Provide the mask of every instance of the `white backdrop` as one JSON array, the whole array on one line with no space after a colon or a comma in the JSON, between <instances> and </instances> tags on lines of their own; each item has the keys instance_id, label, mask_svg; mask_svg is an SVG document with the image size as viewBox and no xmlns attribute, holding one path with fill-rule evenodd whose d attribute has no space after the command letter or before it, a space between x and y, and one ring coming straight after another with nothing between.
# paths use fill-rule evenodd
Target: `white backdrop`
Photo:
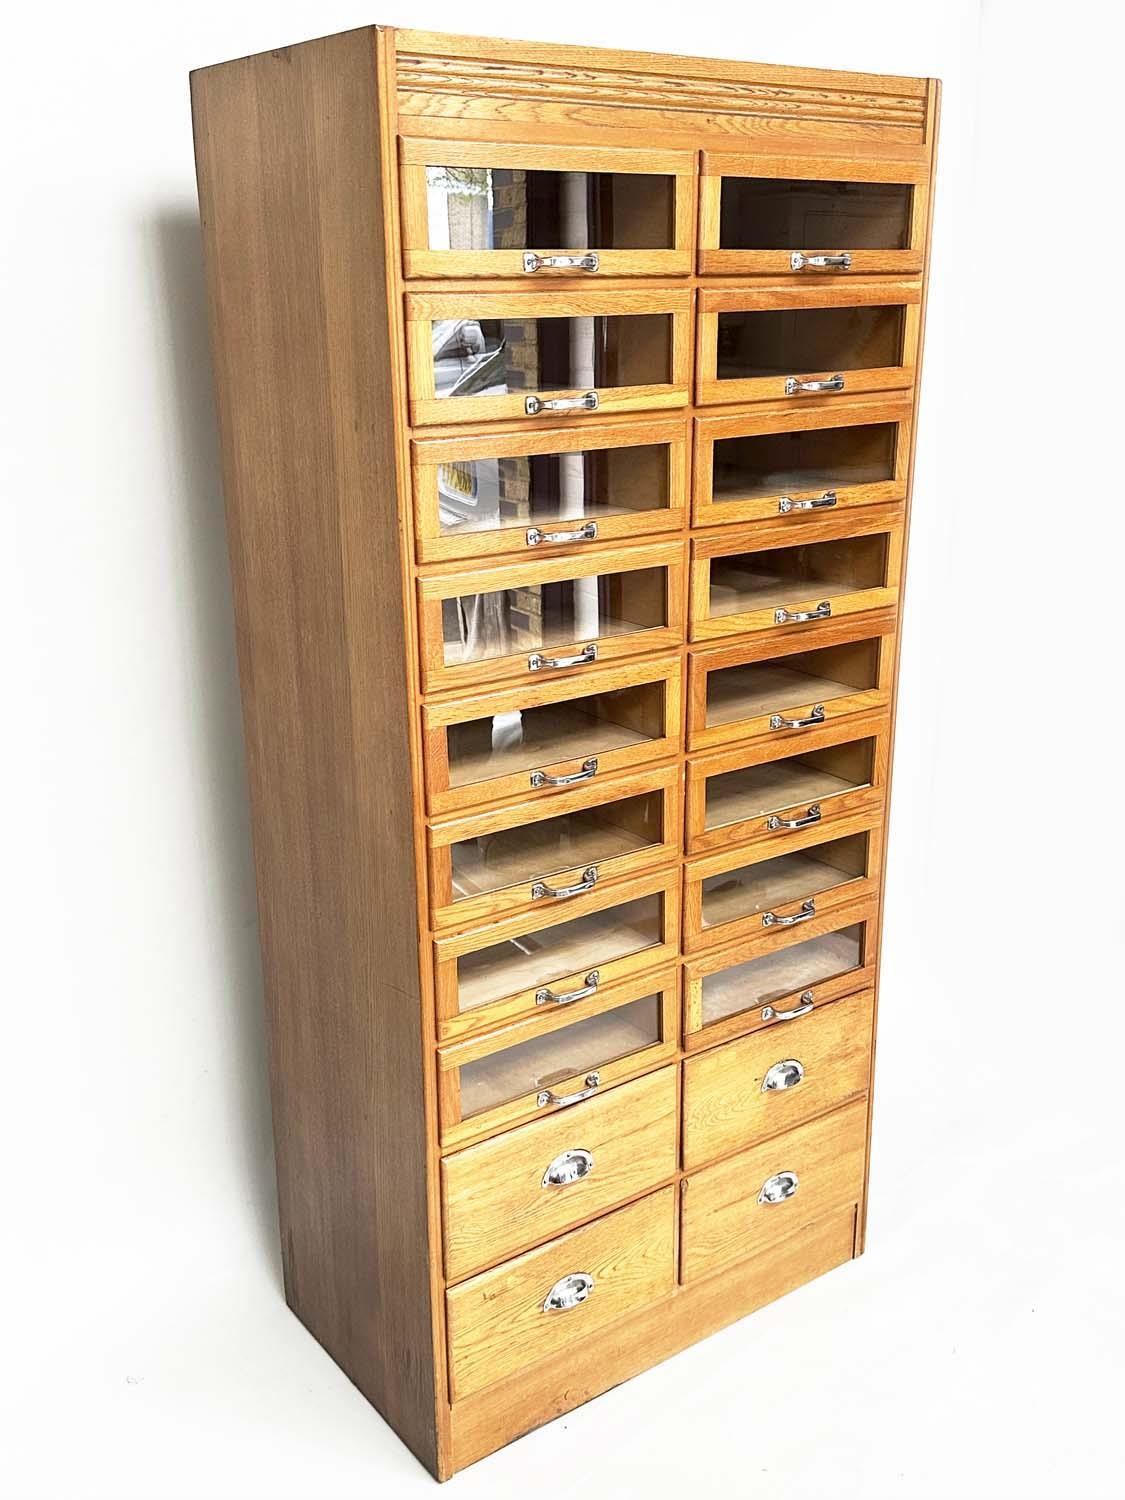
<instances>
[{"instance_id":1,"label":"white backdrop","mask_svg":"<svg viewBox=\"0 0 1125 1500\"><path fill-rule=\"evenodd\" d=\"M191 67L369 22L943 77L946 87L895 783L869 1248L865 1258L507 1450L454 1481L461 1496L523 1496L548 1484L599 1498L641 1492L801 1498L1119 1495L1110 1461L1123 1371L1122 979L1121 642L1122 486L1118 458L1120 187L1106 6L810 0L782 6L543 6L396 2L387 10L289 0L157 7L111 1L11 13L0 134L4 269L2 632L5 650L2 1124L5 1148L2 1488L16 1499L422 1496L431 1483L281 1303L245 783L203 305L186 76Z\"/></svg>"}]
</instances>

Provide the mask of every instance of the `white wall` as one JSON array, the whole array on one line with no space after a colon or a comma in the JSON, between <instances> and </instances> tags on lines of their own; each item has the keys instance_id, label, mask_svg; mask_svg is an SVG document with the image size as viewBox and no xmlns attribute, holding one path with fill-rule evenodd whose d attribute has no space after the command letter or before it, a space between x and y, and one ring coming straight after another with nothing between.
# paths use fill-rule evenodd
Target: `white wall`
<instances>
[{"instance_id":1,"label":"white wall","mask_svg":"<svg viewBox=\"0 0 1125 1500\"><path fill-rule=\"evenodd\" d=\"M428 1493L429 1481L283 1307L280 1295L247 810L199 257L186 76L191 67L375 20L445 29L944 77L946 92L897 763L870 1240L865 1259L512 1448L456 1481L463 1496L522 1495L566 1474L590 1497L665 1489L794 1497L1111 1494L1104 1440L1122 1373L1121 1244L1121 748L1119 381L1120 171L1108 162L1116 100L1104 6L989 5L817 0L781 6L396 4L388 11L280 0L151 8L110 0L104 5L27 9L9 16L0 139L4 242L4 737L3 1113L7 1163L3 1347L6 1490L22 1497L379 1496Z\"/></svg>"}]
</instances>

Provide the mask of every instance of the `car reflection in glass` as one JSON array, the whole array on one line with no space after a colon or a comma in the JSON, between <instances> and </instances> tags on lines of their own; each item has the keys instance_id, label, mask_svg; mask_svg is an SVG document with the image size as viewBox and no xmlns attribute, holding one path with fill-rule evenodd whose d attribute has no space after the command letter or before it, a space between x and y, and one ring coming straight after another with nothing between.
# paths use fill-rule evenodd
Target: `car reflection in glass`
<instances>
[{"instance_id":1,"label":"car reflection in glass","mask_svg":"<svg viewBox=\"0 0 1125 1500\"><path fill-rule=\"evenodd\" d=\"M436 396L440 398L467 395L501 395L507 393L507 385L503 378L505 341L501 338L487 338L477 320L451 319L435 321L432 325L432 347Z\"/></svg>"}]
</instances>

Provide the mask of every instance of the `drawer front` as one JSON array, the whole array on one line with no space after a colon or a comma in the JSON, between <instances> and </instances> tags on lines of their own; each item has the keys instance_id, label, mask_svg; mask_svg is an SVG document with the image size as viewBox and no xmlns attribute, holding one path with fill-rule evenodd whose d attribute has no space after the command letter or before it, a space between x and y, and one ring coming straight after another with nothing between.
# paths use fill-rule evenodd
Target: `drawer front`
<instances>
[{"instance_id":1,"label":"drawer front","mask_svg":"<svg viewBox=\"0 0 1125 1500\"><path fill-rule=\"evenodd\" d=\"M874 992L868 989L806 1014L779 1031L763 1030L688 1059L684 1064L683 1151L685 1169L692 1170L714 1160L742 1150L840 1106L869 1089Z\"/></svg>"},{"instance_id":2,"label":"drawer front","mask_svg":"<svg viewBox=\"0 0 1125 1500\"><path fill-rule=\"evenodd\" d=\"M453 1149L527 1121L551 1118L671 1059L677 1051L679 976L675 967L646 973L587 999L576 1012L557 1010L439 1051L439 1108L442 1148Z\"/></svg>"},{"instance_id":3,"label":"drawer front","mask_svg":"<svg viewBox=\"0 0 1125 1500\"><path fill-rule=\"evenodd\" d=\"M770 283L754 289L708 290L699 293L697 328L696 399L700 406L762 401L801 402L831 401L847 394L908 389L914 385L921 321L921 281L887 281L807 286Z\"/></svg>"},{"instance_id":4,"label":"drawer front","mask_svg":"<svg viewBox=\"0 0 1125 1500\"><path fill-rule=\"evenodd\" d=\"M677 1109L676 1070L672 1066L622 1086L553 1117L528 1124L445 1158L441 1167L446 1278L455 1282L532 1244L554 1236L670 1179L677 1168Z\"/></svg>"},{"instance_id":5,"label":"drawer front","mask_svg":"<svg viewBox=\"0 0 1125 1500\"><path fill-rule=\"evenodd\" d=\"M686 599L683 544L597 549L576 555L451 574L425 575L418 580L420 650L423 687L427 693L465 690L489 682L534 684L555 679L579 680L594 667L681 644L684 637Z\"/></svg>"},{"instance_id":6,"label":"drawer front","mask_svg":"<svg viewBox=\"0 0 1125 1500\"><path fill-rule=\"evenodd\" d=\"M677 654L570 676L564 674L501 691L434 701L423 706L423 745L428 807L431 814L467 811L488 802L533 797L541 802L557 799L561 791L675 756L681 746L681 660Z\"/></svg>"},{"instance_id":7,"label":"drawer front","mask_svg":"<svg viewBox=\"0 0 1125 1500\"><path fill-rule=\"evenodd\" d=\"M533 282L597 280L606 276L687 275L693 268L695 153L565 145L547 145L404 138L399 143L404 274L408 277L518 277Z\"/></svg>"},{"instance_id":8,"label":"drawer front","mask_svg":"<svg viewBox=\"0 0 1125 1500\"><path fill-rule=\"evenodd\" d=\"M504 1378L529 1363L588 1348L592 1339L621 1315L641 1309L671 1293L674 1283L674 1189L667 1188L449 1290L446 1296L451 1392L455 1401ZM565 1364L561 1364L560 1383L565 1385Z\"/></svg>"},{"instance_id":9,"label":"drawer front","mask_svg":"<svg viewBox=\"0 0 1125 1500\"><path fill-rule=\"evenodd\" d=\"M682 1198L681 1245L681 1280L688 1282L733 1261L758 1253L782 1238L802 1230L828 1214L858 1202L863 1192L867 1127L867 1103L865 1098L687 1178Z\"/></svg>"},{"instance_id":10,"label":"drawer front","mask_svg":"<svg viewBox=\"0 0 1125 1500\"><path fill-rule=\"evenodd\" d=\"M874 273L908 274L922 271L925 246L929 164L896 161L703 152L700 186L700 238L698 263L701 274L787 276L800 283Z\"/></svg>"},{"instance_id":11,"label":"drawer front","mask_svg":"<svg viewBox=\"0 0 1125 1500\"><path fill-rule=\"evenodd\" d=\"M704 527L783 519L795 538L800 538L808 521L875 504L902 504L907 494L911 433L911 402L895 399L811 407L795 404L792 408L696 420L692 510L694 525Z\"/></svg>"},{"instance_id":12,"label":"drawer front","mask_svg":"<svg viewBox=\"0 0 1125 1500\"><path fill-rule=\"evenodd\" d=\"M405 296L408 388L412 426L484 422L526 417L542 428L601 412L673 409L689 403L691 295L687 290L586 291L557 289L551 291L415 293Z\"/></svg>"},{"instance_id":13,"label":"drawer front","mask_svg":"<svg viewBox=\"0 0 1125 1500\"><path fill-rule=\"evenodd\" d=\"M593 890L546 914L523 915L438 939L434 942L435 990L439 1040L447 1043L513 1021L566 1008L577 1016L586 1000L642 972L665 965L678 957L680 934L680 876L674 869Z\"/></svg>"},{"instance_id":14,"label":"drawer front","mask_svg":"<svg viewBox=\"0 0 1125 1500\"><path fill-rule=\"evenodd\" d=\"M596 542L631 540L656 533L680 530L687 491L687 427L682 418L631 426L599 424L563 429L417 441L411 446L417 556L424 563L488 557L510 553L537 557L584 550Z\"/></svg>"}]
</instances>

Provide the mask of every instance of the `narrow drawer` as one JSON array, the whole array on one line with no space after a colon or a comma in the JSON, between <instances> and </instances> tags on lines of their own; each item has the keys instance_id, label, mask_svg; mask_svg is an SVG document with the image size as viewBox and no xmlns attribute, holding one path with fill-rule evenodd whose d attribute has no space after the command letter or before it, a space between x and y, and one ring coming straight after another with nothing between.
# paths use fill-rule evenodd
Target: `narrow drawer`
<instances>
[{"instance_id":1,"label":"narrow drawer","mask_svg":"<svg viewBox=\"0 0 1125 1500\"><path fill-rule=\"evenodd\" d=\"M686 1283L736 1260L753 1255L835 1211L857 1203L863 1192L867 1126L867 1102L865 1098L686 1178L682 1198L680 1275Z\"/></svg>"},{"instance_id":2,"label":"narrow drawer","mask_svg":"<svg viewBox=\"0 0 1125 1500\"><path fill-rule=\"evenodd\" d=\"M641 1194L674 1176L677 1164L676 1070L673 1066L621 1086L570 1111L517 1128L445 1158L441 1167L446 1278L453 1282Z\"/></svg>"},{"instance_id":3,"label":"narrow drawer","mask_svg":"<svg viewBox=\"0 0 1125 1500\"><path fill-rule=\"evenodd\" d=\"M684 1066L683 1123L683 1160L688 1171L815 1118L867 1091L869 1086L874 994L869 988L825 1007L814 1009L779 1031L763 1030L688 1059Z\"/></svg>"}]
</instances>

